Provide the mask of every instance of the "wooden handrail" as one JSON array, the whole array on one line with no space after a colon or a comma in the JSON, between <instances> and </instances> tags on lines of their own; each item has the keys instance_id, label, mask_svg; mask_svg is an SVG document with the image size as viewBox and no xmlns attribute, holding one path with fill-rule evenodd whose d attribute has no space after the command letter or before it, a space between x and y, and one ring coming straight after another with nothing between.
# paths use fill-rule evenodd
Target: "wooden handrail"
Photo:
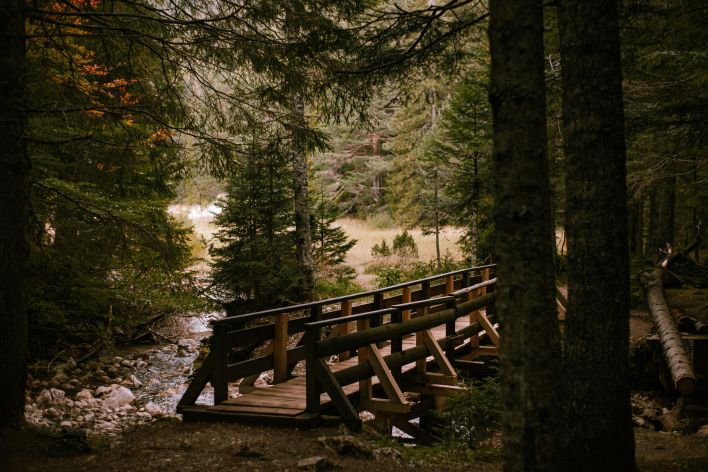
<instances>
[{"instance_id":1,"label":"wooden handrail","mask_svg":"<svg viewBox=\"0 0 708 472\"><path fill-rule=\"evenodd\" d=\"M454 296L446 295L448 296L443 296L415 301L393 305L391 307L403 310L416 308L426 306L432 306L442 304L454 300Z\"/></svg>"},{"instance_id":2,"label":"wooden handrail","mask_svg":"<svg viewBox=\"0 0 708 472\"><path fill-rule=\"evenodd\" d=\"M455 296L462 295L481 288L495 284L497 281L496 277L489 280L484 281L480 283L451 292L450 295Z\"/></svg>"},{"instance_id":3,"label":"wooden handrail","mask_svg":"<svg viewBox=\"0 0 708 472\"><path fill-rule=\"evenodd\" d=\"M363 313L345 316L312 322L305 323L305 328L319 328L327 326L332 326L347 323L364 319L370 319L377 316L390 314L395 312L400 309L396 306L367 312Z\"/></svg>"},{"instance_id":4,"label":"wooden handrail","mask_svg":"<svg viewBox=\"0 0 708 472\"><path fill-rule=\"evenodd\" d=\"M488 305L496 299L496 291L467 302L462 303L450 308L422 317L413 319L399 323L383 325L363 331L359 331L345 335L321 340L311 339L316 344L315 352L318 357L325 357L342 351L351 350L374 343L387 340L394 336L402 336L413 333L438 325L465 315L474 310Z\"/></svg>"},{"instance_id":5,"label":"wooden handrail","mask_svg":"<svg viewBox=\"0 0 708 472\"><path fill-rule=\"evenodd\" d=\"M273 316L284 313L294 312L308 309L314 307L336 304L345 301L369 297L390 292L424 283L446 278L446 277L492 268L496 266L494 264L486 265L461 269L398 284L369 291L321 300L275 308L246 314L230 316L217 320L210 321L212 326L223 324L229 325L231 324L250 321L261 318Z\"/></svg>"}]
</instances>

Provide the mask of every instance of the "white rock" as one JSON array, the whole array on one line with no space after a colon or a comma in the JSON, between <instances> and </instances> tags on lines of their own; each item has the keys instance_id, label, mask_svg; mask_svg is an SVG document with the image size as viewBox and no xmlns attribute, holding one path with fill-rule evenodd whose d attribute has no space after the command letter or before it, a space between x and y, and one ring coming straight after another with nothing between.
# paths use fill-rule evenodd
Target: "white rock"
<instances>
[{"instance_id":1,"label":"white rock","mask_svg":"<svg viewBox=\"0 0 708 472\"><path fill-rule=\"evenodd\" d=\"M160 406L152 402L148 402L144 407L146 412L152 416L160 416L164 414L164 412Z\"/></svg>"},{"instance_id":2,"label":"white rock","mask_svg":"<svg viewBox=\"0 0 708 472\"><path fill-rule=\"evenodd\" d=\"M127 367L131 367L133 366L133 362L127 359L120 362L121 365Z\"/></svg>"},{"instance_id":3,"label":"white rock","mask_svg":"<svg viewBox=\"0 0 708 472\"><path fill-rule=\"evenodd\" d=\"M177 344L178 349L184 350L188 352L193 352L197 350L199 346L199 341L192 339L186 338L184 339L180 339Z\"/></svg>"},{"instance_id":4,"label":"white rock","mask_svg":"<svg viewBox=\"0 0 708 472\"><path fill-rule=\"evenodd\" d=\"M75 397L78 400L83 401L88 403L89 401L94 399L93 395L89 389L83 389L77 393Z\"/></svg>"},{"instance_id":5,"label":"white rock","mask_svg":"<svg viewBox=\"0 0 708 472\"><path fill-rule=\"evenodd\" d=\"M90 413L87 414L83 416L84 420L84 421L88 422L94 419L95 415L96 414Z\"/></svg>"},{"instance_id":6,"label":"white rock","mask_svg":"<svg viewBox=\"0 0 708 472\"><path fill-rule=\"evenodd\" d=\"M75 425L75 423L67 420L68 421L63 421L60 423L60 427L65 428L73 428Z\"/></svg>"},{"instance_id":7,"label":"white rock","mask_svg":"<svg viewBox=\"0 0 708 472\"><path fill-rule=\"evenodd\" d=\"M705 425L704 425L698 430L696 434L701 437L708 437L708 424L707 424Z\"/></svg>"},{"instance_id":8,"label":"white rock","mask_svg":"<svg viewBox=\"0 0 708 472\"><path fill-rule=\"evenodd\" d=\"M131 390L127 388L122 386L118 386L117 388L113 389L107 397L105 402L110 405L114 405L118 407L132 403L135 399L135 397Z\"/></svg>"},{"instance_id":9,"label":"white rock","mask_svg":"<svg viewBox=\"0 0 708 472\"><path fill-rule=\"evenodd\" d=\"M110 430L115 429L116 425L112 422L108 421L102 421L98 423L95 426L96 429L105 430Z\"/></svg>"},{"instance_id":10,"label":"white rock","mask_svg":"<svg viewBox=\"0 0 708 472\"><path fill-rule=\"evenodd\" d=\"M135 416L140 419L144 420L148 420L148 421L152 419L152 417L149 413L145 412L137 412Z\"/></svg>"}]
</instances>

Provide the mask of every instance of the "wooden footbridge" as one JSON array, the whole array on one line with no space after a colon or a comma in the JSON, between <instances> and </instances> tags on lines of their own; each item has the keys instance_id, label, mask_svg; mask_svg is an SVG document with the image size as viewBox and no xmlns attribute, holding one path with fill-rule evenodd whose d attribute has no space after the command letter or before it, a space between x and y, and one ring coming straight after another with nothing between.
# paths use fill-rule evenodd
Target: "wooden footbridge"
<instances>
[{"instance_id":1,"label":"wooden footbridge","mask_svg":"<svg viewBox=\"0 0 708 472\"><path fill-rule=\"evenodd\" d=\"M458 391L458 371L482 368L488 356L497 356L499 337L495 323L493 266L481 266L452 272L359 294L225 318L214 322L210 351L176 408L186 420L222 420L303 426L316 424L324 418L333 417L352 425L360 424L359 411L365 410L390 420L392 424L415 437L421 437L425 432L408 420L422 417L433 408L440 407L447 397ZM209 382L213 388L213 405L197 405L196 401ZM273 371L273 385L257 385L256 380L266 371ZM240 359L234 359L234 350L241 350Z\"/></svg>"}]
</instances>

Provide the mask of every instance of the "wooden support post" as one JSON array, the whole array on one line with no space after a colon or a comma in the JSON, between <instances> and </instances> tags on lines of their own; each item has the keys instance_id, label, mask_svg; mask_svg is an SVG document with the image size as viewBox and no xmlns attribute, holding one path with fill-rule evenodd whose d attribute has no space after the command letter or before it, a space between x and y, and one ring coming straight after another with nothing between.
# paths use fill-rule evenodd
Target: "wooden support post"
<instances>
[{"instance_id":1,"label":"wooden support post","mask_svg":"<svg viewBox=\"0 0 708 472\"><path fill-rule=\"evenodd\" d=\"M477 294L474 294L471 292L468 293L468 301L473 299L477 297L481 297L487 293L487 286L484 286L477 289ZM490 268L485 268L487 269L482 269L481 282L485 282L489 280L490 276ZM482 313L482 309L478 309L470 314L470 324L471 324L477 321L478 314ZM486 313L486 307L485 310Z\"/></svg>"},{"instance_id":2,"label":"wooden support post","mask_svg":"<svg viewBox=\"0 0 708 472\"><path fill-rule=\"evenodd\" d=\"M416 361L416 371L420 376L424 375L426 371L427 359L423 358ZM422 317L426 316L428 312L428 306L423 306L416 310L415 318ZM425 337L423 332L416 332L416 346L424 345L425 341Z\"/></svg>"},{"instance_id":3,"label":"wooden support post","mask_svg":"<svg viewBox=\"0 0 708 472\"><path fill-rule=\"evenodd\" d=\"M347 317L352 315L352 300L346 300L341 303L341 317ZM348 334L351 330L351 323L343 323L337 326L337 331L338 335L344 335ZM339 354L338 358L339 362L341 362L350 359L350 352L348 351Z\"/></svg>"},{"instance_id":4,"label":"wooden support post","mask_svg":"<svg viewBox=\"0 0 708 472\"><path fill-rule=\"evenodd\" d=\"M412 300L412 290L410 286L407 286L402 289L402 303L410 303ZM405 321L410 320L411 316L411 310L410 309L402 311L402 320Z\"/></svg>"},{"instance_id":5,"label":"wooden support post","mask_svg":"<svg viewBox=\"0 0 708 472\"><path fill-rule=\"evenodd\" d=\"M421 299L426 299L430 298L430 281L423 281L421 284Z\"/></svg>"},{"instance_id":6,"label":"wooden support post","mask_svg":"<svg viewBox=\"0 0 708 472\"><path fill-rule=\"evenodd\" d=\"M446 337L453 337L456 333L456 318L447 322L445 326L446 328ZM446 354L451 362L453 361L455 356L455 344L451 343L450 344L446 352ZM455 299L449 301L446 305L447 309L455 309Z\"/></svg>"},{"instance_id":7,"label":"wooden support post","mask_svg":"<svg viewBox=\"0 0 708 472\"><path fill-rule=\"evenodd\" d=\"M372 398L372 384L370 378L359 380L359 386L360 398L364 400ZM364 364L368 362L368 347L360 347L358 350L358 364ZM369 328L369 324L368 320L365 319L357 321L357 331L361 332Z\"/></svg>"},{"instance_id":8,"label":"wooden support post","mask_svg":"<svg viewBox=\"0 0 708 472\"><path fill-rule=\"evenodd\" d=\"M449 294L453 292L455 290L454 285L454 275L450 275L446 277L445 282L445 294Z\"/></svg>"},{"instance_id":9,"label":"wooden support post","mask_svg":"<svg viewBox=\"0 0 708 472\"><path fill-rule=\"evenodd\" d=\"M383 293L375 293L374 296L373 306L373 310L378 310L383 308ZM381 326L383 322L383 315L379 315L374 317L371 321L371 327Z\"/></svg>"},{"instance_id":10,"label":"wooden support post","mask_svg":"<svg viewBox=\"0 0 708 472\"><path fill-rule=\"evenodd\" d=\"M226 348L226 327L222 324L214 324L213 331L211 351L214 357L214 364L211 379L211 383L214 389L214 405L218 405L228 399L228 382L227 378L228 360L228 351Z\"/></svg>"},{"instance_id":11,"label":"wooden support post","mask_svg":"<svg viewBox=\"0 0 708 472\"><path fill-rule=\"evenodd\" d=\"M317 377L317 359L316 345L320 337L320 328L311 328L306 334L308 338L306 346L306 412L313 414L319 414L321 406L320 401L320 392L319 383Z\"/></svg>"},{"instance_id":12,"label":"wooden support post","mask_svg":"<svg viewBox=\"0 0 708 472\"><path fill-rule=\"evenodd\" d=\"M287 368L288 329L288 313L281 313L276 315L275 315L273 344L274 374L273 379L274 383L279 383L285 381L288 375Z\"/></svg>"},{"instance_id":13,"label":"wooden support post","mask_svg":"<svg viewBox=\"0 0 708 472\"><path fill-rule=\"evenodd\" d=\"M403 337L400 335L392 335L391 340L391 347L390 349L392 354L394 353L401 352L403 347ZM399 308L391 314L391 323L398 323L402 322L402 312ZM401 376L402 366L398 366L392 370L392 374L393 374L396 381L399 381Z\"/></svg>"}]
</instances>

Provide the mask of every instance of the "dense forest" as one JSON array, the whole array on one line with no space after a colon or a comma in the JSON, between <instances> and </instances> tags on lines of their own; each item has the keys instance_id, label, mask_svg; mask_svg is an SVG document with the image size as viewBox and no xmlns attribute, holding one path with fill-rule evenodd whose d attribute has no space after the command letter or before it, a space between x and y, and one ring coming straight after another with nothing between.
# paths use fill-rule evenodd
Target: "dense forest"
<instances>
[{"instance_id":1,"label":"dense forest","mask_svg":"<svg viewBox=\"0 0 708 472\"><path fill-rule=\"evenodd\" d=\"M28 365L73 351L86 358L119 345L148 339L153 326L172 317L222 311L234 315L362 291L346 255L358 243L337 221L344 216L399 230L395 238L376 245L370 256L379 287L465 267L493 263L498 281L496 308L504 336L499 362L503 470L635 470L629 369L629 309L641 296L636 274L704 237L708 212L708 132L708 2L701 0L541 1L495 2L464 0L308 0L209 2L194 1L13 0L0 5L3 75L0 86L0 354L6 384L0 391L0 426L23 425ZM213 240L200 242L188 222L167 211L174 203L216 205ZM418 256L413 228L435 239L435 257L427 260ZM457 257L441 250L441 237L447 227L459 228ZM556 286L567 286L567 314L562 330L557 323ZM699 269L706 255L698 244L689 256Z\"/></svg>"}]
</instances>

